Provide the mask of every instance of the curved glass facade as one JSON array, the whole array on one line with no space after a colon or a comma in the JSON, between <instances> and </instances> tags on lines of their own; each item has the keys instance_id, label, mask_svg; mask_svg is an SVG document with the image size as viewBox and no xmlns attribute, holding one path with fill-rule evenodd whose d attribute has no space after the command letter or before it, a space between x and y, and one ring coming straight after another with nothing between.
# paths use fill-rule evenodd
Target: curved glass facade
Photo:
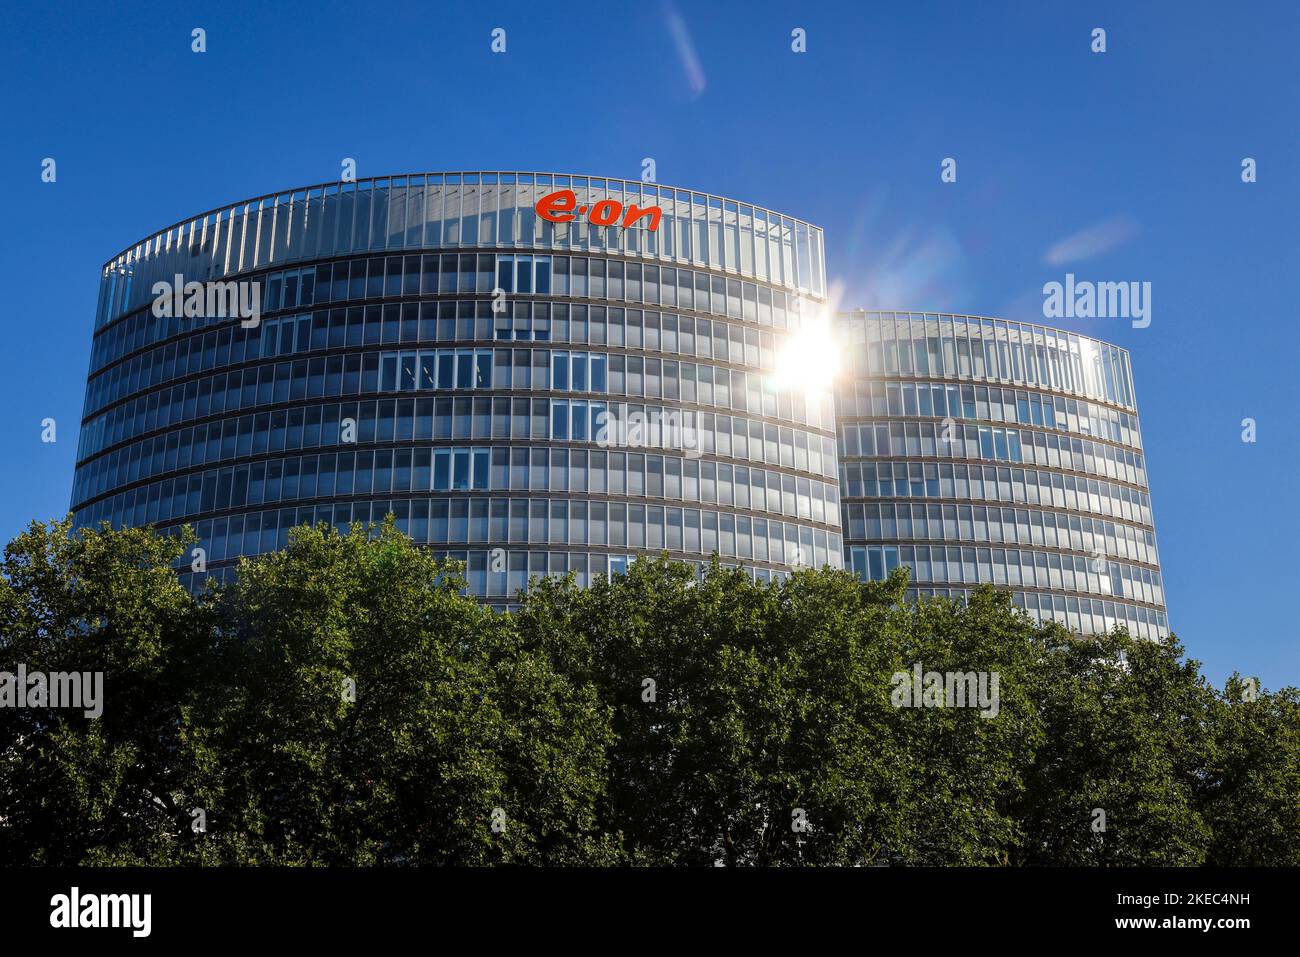
<instances>
[{"instance_id":1,"label":"curved glass facade","mask_svg":"<svg viewBox=\"0 0 1300 957\"><path fill-rule=\"evenodd\" d=\"M1094 339L1040 326L969 316L855 311L837 318L844 368L836 389L846 564L865 579L881 579L899 565L911 566L915 594L965 596L975 583L989 582L1011 589L1015 603L1040 619L1053 618L1083 635L1126 624L1132 634L1151 638L1168 633L1168 625L1128 352Z\"/></svg>"},{"instance_id":2,"label":"curved glass facade","mask_svg":"<svg viewBox=\"0 0 1300 957\"><path fill-rule=\"evenodd\" d=\"M576 571L580 582L621 569L635 554L662 551L700 563L715 552L765 578L799 564L840 566L843 555L833 397L783 391L774 384L775 359L808 304L825 302L822 231L751 204L651 184L561 175L492 172L404 176L316 186L243 202L192 218L131 247L104 266L72 497L76 524L195 526L212 573L223 574L240 557L283 547L292 525L380 520L390 511L413 539L466 562L471 592L502 605L533 576ZM158 308L159 284L234 286L259 309L233 317L196 307ZM559 219L540 215L538 202L562 190L572 194Z\"/></svg>"},{"instance_id":3,"label":"curved glass facade","mask_svg":"<svg viewBox=\"0 0 1300 957\"><path fill-rule=\"evenodd\" d=\"M1135 635L1157 636L1168 629L1128 353L1086 337L1038 326L965 316L854 311L836 319L843 367L833 396L780 388L780 357L806 315L826 309L823 238L819 228L749 204L654 184L551 174L486 172L425 174L319 185L233 204L163 230L111 259L103 271L72 498L76 524L195 526L212 573L225 575L239 557L283 547L294 524L380 521L389 512L413 539L466 562L471 592L501 606L534 576L575 572L583 584L647 552L703 563L713 552L766 578L800 565L847 565L867 579L909 564L915 593L959 596L985 580L1011 589L1017 605L1085 634L1125 623ZM255 311L221 311L213 287Z\"/></svg>"}]
</instances>

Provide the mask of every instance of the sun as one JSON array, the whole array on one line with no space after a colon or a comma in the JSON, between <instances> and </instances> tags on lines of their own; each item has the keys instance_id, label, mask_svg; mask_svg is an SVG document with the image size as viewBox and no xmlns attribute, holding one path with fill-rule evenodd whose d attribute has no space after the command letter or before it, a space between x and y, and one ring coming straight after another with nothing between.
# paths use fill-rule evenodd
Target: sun
<instances>
[{"instance_id":1,"label":"sun","mask_svg":"<svg viewBox=\"0 0 1300 957\"><path fill-rule=\"evenodd\" d=\"M776 388L781 391L802 392L808 395L818 395L831 390L839 367L839 346L834 337L829 316L823 312L804 320L803 325L789 334L778 349L774 381Z\"/></svg>"}]
</instances>

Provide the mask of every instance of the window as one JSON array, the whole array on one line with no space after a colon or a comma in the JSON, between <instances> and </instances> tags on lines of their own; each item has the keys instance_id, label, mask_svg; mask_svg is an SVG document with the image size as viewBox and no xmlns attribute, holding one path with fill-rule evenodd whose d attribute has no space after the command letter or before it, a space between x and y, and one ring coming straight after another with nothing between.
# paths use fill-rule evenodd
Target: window
<instances>
[{"instance_id":1,"label":"window","mask_svg":"<svg viewBox=\"0 0 1300 957\"><path fill-rule=\"evenodd\" d=\"M588 437L588 407L586 401L573 401L571 405L571 438L578 441L586 441Z\"/></svg>"}]
</instances>

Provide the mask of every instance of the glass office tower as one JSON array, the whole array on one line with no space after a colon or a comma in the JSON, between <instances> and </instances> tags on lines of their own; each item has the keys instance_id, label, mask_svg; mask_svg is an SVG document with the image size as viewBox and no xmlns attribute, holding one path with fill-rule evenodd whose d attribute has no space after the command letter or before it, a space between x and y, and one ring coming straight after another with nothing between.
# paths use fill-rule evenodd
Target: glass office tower
<instances>
[{"instance_id":1,"label":"glass office tower","mask_svg":"<svg viewBox=\"0 0 1300 957\"><path fill-rule=\"evenodd\" d=\"M661 552L699 564L715 553L766 578L800 565L849 565L863 578L881 578L900 563L912 567L914 594L961 595L985 580L1010 589L1018 606L1087 634L1121 623L1140 636L1168 632L1129 356L1115 346L1045 327L963 316L853 311L837 318L841 370L834 395L790 387L774 374L806 319L827 308L821 230L757 206L655 184L550 174L493 172L413 175L307 187L237 203L185 220L134 245L104 265L72 498L76 524L195 526L212 574L227 575L238 558L283 547L294 524L376 522L390 513L415 541L466 562L471 593L501 607L533 576L575 572L581 584L622 569L634 555ZM194 307L176 291L228 283L256 315L213 314L211 289Z\"/></svg>"},{"instance_id":2,"label":"glass office tower","mask_svg":"<svg viewBox=\"0 0 1300 957\"><path fill-rule=\"evenodd\" d=\"M809 308L826 301L822 231L769 210L703 193L623 180L529 173L474 172L411 175L314 186L244 201L185 220L130 247L104 266L72 498L76 524L195 526L214 574L227 574L237 558L283 547L294 524L379 521L389 512L415 541L466 562L471 593L502 606L533 576L576 572L580 582L621 570L634 555L662 551L698 563L714 553L765 578L799 564L841 566L843 553L832 395L779 390L771 377L776 357ZM261 309L256 317L214 315L211 306L169 309L160 285L232 283Z\"/></svg>"},{"instance_id":3,"label":"glass office tower","mask_svg":"<svg viewBox=\"0 0 1300 957\"><path fill-rule=\"evenodd\" d=\"M964 596L975 583L989 582L1011 589L1015 603L1040 619L1054 618L1083 635L1126 624L1131 634L1153 638L1169 632L1150 499L1128 352L1088 337L1034 325L968 316L856 311L839 315L836 328L844 349L837 395L846 562L860 577L879 580L900 564L912 568L913 594Z\"/></svg>"}]
</instances>

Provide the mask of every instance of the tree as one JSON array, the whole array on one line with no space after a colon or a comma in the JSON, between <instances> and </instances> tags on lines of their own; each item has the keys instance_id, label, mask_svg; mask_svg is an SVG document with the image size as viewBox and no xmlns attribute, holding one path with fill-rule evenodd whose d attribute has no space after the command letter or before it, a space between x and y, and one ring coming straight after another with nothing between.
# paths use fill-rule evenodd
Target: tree
<instances>
[{"instance_id":1,"label":"tree","mask_svg":"<svg viewBox=\"0 0 1300 957\"><path fill-rule=\"evenodd\" d=\"M71 532L71 523L31 524L30 528L7 546L0 568L0 669L13 673L20 663L30 673L83 672L102 676L102 717L91 720L82 709L0 708L0 859L52 865L166 860L173 840L192 820L181 796L194 763L186 739L191 727L187 705L215 675L204 666L206 613L179 584L172 566L191 542L189 537L160 538L145 530Z\"/></svg>"},{"instance_id":2,"label":"tree","mask_svg":"<svg viewBox=\"0 0 1300 957\"><path fill-rule=\"evenodd\" d=\"M643 558L624 575L582 591L564 583L532 591L519 614L521 631L564 632L575 669L597 685L614 710L614 745L607 816L622 832L632 859L669 864L869 864L885 857L919 863L992 863L1013 839L1015 828L998 801L1016 787L1018 766L1028 760L1035 737L1032 704L1017 679L1029 666L1029 622L1011 614L1007 598L983 592L968 612L946 602L904 605L905 572L885 583L861 584L845 572L801 571L780 582L757 583L744 572L714 567L697 583L689 566ZM1012 680L999 717L990 720L969 709L901 710L891 702L892 676L923 660L929 668L1002 671Z\"/></svg>"},{"instance_id":3,"label":"tree","mask_svg":"<svg viewBox=\"0 0 1300 957\"><path fill-rule=\"evenodd\" d=\"M898 798L891 857L899 862L932 865L970 865L1005 863L1021 841L1021 824L1014 815L1015 801L1024 787L1023 776L1044 737L1034 681L1038 650L1036 625L1014 609L1008 594L985 585L975 590L966 607L944 599L922 601L908 608L909 627L895 657L896 671L950 675L984 675L992 706L984 708L936 707L894 709L901 761L895 766Z\"/></svg>"},{"instance_id":4,"label":"tree","mask_svg":"<svg viewBox=\"0 0 1300 957\"><path fill-rule=\"evenodd\" d=\"M1300 691L1292 686L1273 693L1263 692L1257 679L1245 679L1234 673L1210 710L1209 724L1214 747L1203 789L1203 813L1214 832L1206 863L1222 866L1255 865L1300 867Z\"/></svg>"},{"instance_id":5,"label":"tree","mask_svg":"<svg viewBox=\"0 0 1300 957\"><path fill-rule=\"evenodd\" d=\"M0 709L0 849L5 859L47 864L204 862L300 864L558 862L614 862L616 840L595 831L595 806L604 792L609 713L589 688L577 688L539 649L523 647L510 618L495 616L462 594L457 569L418 550L389 523L374 532L295 529L287 550L242 563L234 585L193 596L180 586L172 564L186 554L193 537L159 538L147 530L80 530L65 522L32 528L8 547L0 574L2 669L103 671L106 699L100 719L49 709Z\"/></svg>"},{"instance_id":6,"label":"tree","mask_svg":"<svg viewBox=\"0 0 1300 957\"><path fill-rule=\"evenodd\" d=\"M217 603L220 640L216 665L226 678L225 691L210 718L207 740L223 760L204 788L223 831L240 836L239 854L311 864L476 864L522 862L612 862L612 841L595 832L595 805L603 792L609 714L589 688L574 687L541 650L523 645L509 617L499 617L460 593L465 584L457 568L415 547L390 521L369 536L358 525L346 536L329 529L295 529L285 550L245 563Z\"/></svg>"},{"instance_id":7,"label":"tree","mask_svg":"<svg viewBox=\"0 0 1300 957\"><path fill-rule=\"evenodd\" d=\"M1026 774L1024 795L1015 809L1025 828L1024 847L1016 862L1034 864L1175 866L1202 863L1211 835L1197 798L1210 749L1210 731L1204 722L1214 696L1192 661L1182 660L1183 649L1174 636L1157 642L1130 638L1124 631L1083 639L1054 626L1045 630L1037 693L1047 735Z\"/></svg>"},{"instance_id":8,"label":"tree","mask_svg":"<svg viewBox=\"0 0 1300 957\"><path fill-rule=\"evenodd\" d=\"M1227 865L1300 863L1300 690L1265 691L1235 675L1218 694L1176 640L1138 641L1121 631L1084 639L1019 613L1006 592L980 586L966 602L907 599L907 569L867 584L840 570L802 570L768 583L716 562L701 576L688 564L646 557L582 590L571 577L536 581L517 613L496 615L465 595L461 567L416 548L390 520L377 528L295 528L285 550L241 561L231 582L191 594L177 581L195 537L38 522L9 544L0 563L0 681L17 671L102 675L102 716L67 708L0 706L0 858L33 864L491 865L622 864L770 866L913 864Z\"/></svg>"}]
</instances>

